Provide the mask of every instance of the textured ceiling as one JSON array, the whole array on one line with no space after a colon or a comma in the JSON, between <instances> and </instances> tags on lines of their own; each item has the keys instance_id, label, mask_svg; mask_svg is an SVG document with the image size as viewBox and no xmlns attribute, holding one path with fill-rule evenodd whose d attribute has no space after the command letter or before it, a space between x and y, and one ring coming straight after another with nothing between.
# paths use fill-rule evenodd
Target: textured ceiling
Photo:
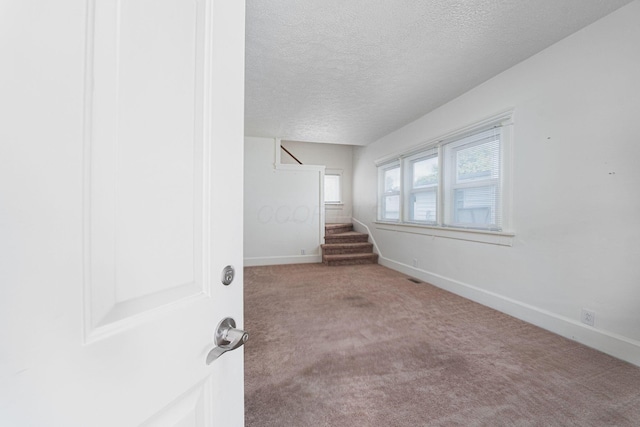
<instances>
[{"instance_id":1,"label":"textured ceiling","mask_svg":"<svg viewBox=\"0 0 640 427\"><path fill-rule=\"evenodd\" d=\"M410 122L618 8L631 0L312 0L247 0L245 134L251 136L278 137L289 140L365 145Z\"/></svg>"}]
</instances>

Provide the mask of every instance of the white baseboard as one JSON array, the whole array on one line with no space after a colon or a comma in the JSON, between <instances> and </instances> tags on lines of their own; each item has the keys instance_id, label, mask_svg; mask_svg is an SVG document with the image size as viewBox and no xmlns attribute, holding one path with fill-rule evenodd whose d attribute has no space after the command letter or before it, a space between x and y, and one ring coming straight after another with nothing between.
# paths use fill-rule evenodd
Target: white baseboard
<instances>
[{"instance_id":1,"label":"white baseboard","mask_svg":"<svg viewBox=\"0 0 640 427\"><path fill-rule=\"evenodd\" d=\"M597 329L586 325L576 320L570 319L556 314L489 291L433 273L385 258L381 256L379 260L379 264L431 284L440 288L461 296L547 330L640 367L640 342L610 332Z\"/></svg>"},{"instance_id":2,"label":"white baseboard","mask_svg":"<svg viewBox=\"0 0 640 427\"><path fill-rule=\"evenodd\" d=\"M284 256L264 257L244 258L244 266L258 266L275 265L292 264L315 263L322 263L322 255L297 255L295 256Z\"/></svg>"}]
</instances>

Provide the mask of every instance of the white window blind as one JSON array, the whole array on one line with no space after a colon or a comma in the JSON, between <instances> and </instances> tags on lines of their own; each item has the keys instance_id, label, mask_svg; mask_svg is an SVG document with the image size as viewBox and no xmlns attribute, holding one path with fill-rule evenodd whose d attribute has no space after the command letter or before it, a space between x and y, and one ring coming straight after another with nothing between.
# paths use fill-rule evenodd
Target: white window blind
<instances>
[{"instance_id":1,"label":"white window blind","mask_svg":"<svg viewBox=\"0 0 640 427\"><path fill-rule=\"evenodd\" d=\"M341 193L341 175L337 174L325 174L324 179L324 202L337 204L342 202Z\"/></svg>"},{"instance_id":2,"label":"white window blind","mask_svg":"<svg viewBox=\"0 0 640 427\"><path fill-rule=\"evenodd\" d=\"M500 132L498 128L493 128L443 145L444 149L444 163L447 174L445 179L444 204L445 209L444 226L500 230L502 221L501 214L501 161Z\"/></svg>"},{"instance_id":3,"label":"white window blind","mask_svg":"<svg viewBox=\"0 0 640 427\"><path fill-rule=\"evenodd\" d=\"M404 220L408 222L414 222L428 224L437 224L438 218L438 208L437 204L438 196L439 171L437 150L429 150L407 158L404 160L406 173L405 180L405 216Z\"/></svg>"},{"instance_id":4,"label":"white window blind","mask_svg":"<svg viewBox=\"0 0 640 427\"><path fill-rule=\"evenodd\" d=\"M400 218L400 200L401 178L401 171L399 162L394 162L379 169L379 194L379 218L388 221L398 221Z\"/></svg>"},{"instance_id":5,"label":"white window blind","mask_svg":"<svg viewBox=\"0 0 640 427\"><path fill-rule=\"evenodd\" d=\"M474 128L468 128L450 136L399 155L393 160L388 158L378 163L379 192L378 197L378 221L439 227L501 232L505 225L505 212L510 204L504 202L503 195L511 192L509 177L505 172L505 156L508 160L511 148L510 113L505 113Z\"/></svg>"}]
</instances>

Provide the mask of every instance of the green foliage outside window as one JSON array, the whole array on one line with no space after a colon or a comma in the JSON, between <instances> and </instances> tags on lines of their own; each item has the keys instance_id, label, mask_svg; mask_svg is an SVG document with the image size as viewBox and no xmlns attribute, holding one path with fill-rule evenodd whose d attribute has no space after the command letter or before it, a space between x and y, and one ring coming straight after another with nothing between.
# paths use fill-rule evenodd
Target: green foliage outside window
<instances>
[{"instance_id":1,"label":"green foliage outside window","mask_svg":"<svg viewBox=\"0 0 640 427\"><path fill-rule=\"evenodd\" d=\"M491 143L485 143L461 150L457 151L456 161L457 175L459 179L474 179L490 177L493 171L496 167L496 161L498 157L498 148L497 144Z\"/></svg>"}]
</instances>

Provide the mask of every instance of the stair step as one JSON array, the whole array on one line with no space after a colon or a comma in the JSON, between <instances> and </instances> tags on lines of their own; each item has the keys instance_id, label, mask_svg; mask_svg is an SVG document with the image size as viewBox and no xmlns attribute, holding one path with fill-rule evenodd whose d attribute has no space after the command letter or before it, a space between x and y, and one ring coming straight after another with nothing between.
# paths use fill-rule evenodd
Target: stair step
<instances>
[{"instance_id":1,"label":"stair step","mask_svg":"<svg viewBox=\"0 0 640 427\"><path fill-rule=\"evenodd\" d=\"M368 234L354 231L352 223L337 223L335 224L325 224L325 244L321 245L322 251L322 260L324 264L331 266L366 264L375 264L378 260L378 254L373 253L373 244L368 242L369 238Z\"/></svg>"},{"instance_id":2,"label":"stair step","mask_svg":"<svg viewBox=\"0 0 640 427\"><path fill-rule=\"evenodd\" d=\"M353 224L349 223L337 223L333 224L325 224L325 233L326 235L343 233L353 231Z\"/></svg>"},{"instance_id":3,"label":"stair step","mask_svg":"<svg viewBox=\"0 0 640 427\"><path fill-rule=\"evenodd\" d=\"M373 253L373 244L361 242L362 243L341 243L327 244L321 245L322 250L324 255L348 254L357 253Z\"/></svg>"},{"instance_id":4,"label":"stair step","mask_svg":"<svg viewBox=\"0 0 640 427\"><path fill-rule=\"evenodd\" d=\"M328 244L345 243L349 243L368 242L368 234L351 231L347 232L332 234L325 235L325 243Z\"/></svg>"},{"instance_id":5,"label":"stair step","mask_svg":"<svg viewBox=\"0 0 640 427\"><path fill-rule=\"evenodd\" d=\"M327 255L323 255L323 263L329 266L352 265L369 264L373 264L377 263L378 258L378 254L372 253L368 253L366 254L349 254Z\"/></svg>"}]
</instances>

